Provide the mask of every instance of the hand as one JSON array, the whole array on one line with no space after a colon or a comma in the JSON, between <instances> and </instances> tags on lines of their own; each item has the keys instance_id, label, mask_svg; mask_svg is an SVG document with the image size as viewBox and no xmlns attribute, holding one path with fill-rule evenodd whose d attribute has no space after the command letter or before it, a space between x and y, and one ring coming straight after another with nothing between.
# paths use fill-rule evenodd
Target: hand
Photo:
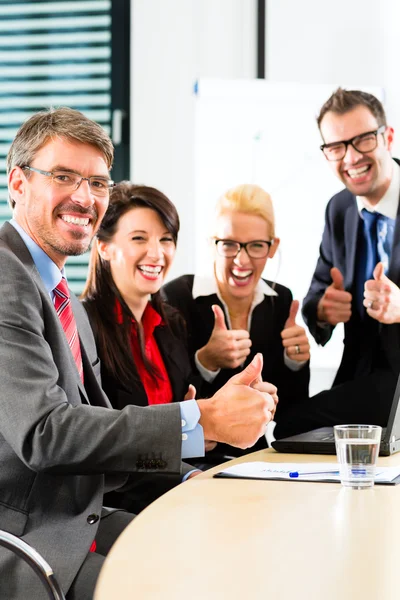
<instances>
[{"instance_id":1,"label":"hand","mask_svg":"<svg viewBox=\"0 0 400 600\"><path fill-rule=\"evenodd\" d=\"M250 353L251 342L248 331L244 330L228 330L226 326L223 310L217 305L212 305L215 320L214 327L210 338L205 346L198 351L198 359L205 368L211 371L215 371L221 368L228 368L233 369L239 367Z\"/></svg>"},{"instance_id":2,"label":"hand","mask_svg":"<svg viewBox=\"0 0 400 600\"><path fill-rule=\"evenodd\" d=\"M336 325L341 322L345 323L348 322L351 316L351 309L352 295L344 290L343 280L343 276L337 267L333 267L330 272L333 283L329 286L328 286L318 304L317 311L317 319L320 321L324 321L332 325Z\"/></svg>"},{"instance_id":3,"label":"hand","mask_svg":"<svg viewBox=\"0 0 400 600\"><path fill-rule=\"evenodd\" d=\"M193 472L187 477L188 478L184 481L187 481L194 477L202 474L204 472L200 470L197 470Z\"/></svg>"},{"instance_id":4,"label":"hand","mask_svg":"<svg viewBox=\"0 0 400 600\"><path fill-rule=\"evenodd\" d=\"M205 452L209 452L214 449L217 445L217 442L216 442L209 440L205 440Z\"/></svg>"},{"instance_id":5,"label":"hand","mask_svg":"<svg viewBox=\"0 0 400 600\"><path fill-rule=\"evenodd\" d=\"M188 390L184 397L184 400L188 400L195 399L196 395L196 389L194 385L190 384L188 388Z\"/></svg>"},{"instance_id":6,"label":"hand","mask_svg":"<svg viewBox=\"0 0 400 600\"><path fill-rule=\"evenodd\" d=\"M271 420L274 418L277 404L279 400L277 393L277 387L272 384L268 382L263 382L261 378L251 384L252 388L257 390L263 393L269 394L272 398L274 402L274 406L271 412Z\"/></svg>"},{"instance_id":7,"label":"hand","mask_svg":"<svg viewBox=\"0 0 400 600\"><path fill-rule=\"evenodd\" d=\"M275 405L275 401L269 393L262 392L249 386L260 382L263 362L262 354L258 353L250 364L240 373L234 376L210 399L197 401L201 414L199 422L203 428L205 438L229 444L243 449L253 446L260 437L264 434L267 423L271 420Z\"/></svg>"},{"instance_id":8,"label":"hand","mask_svg":"<svg viewBox=\"0 0 400 600\"><path fill-rule=\"evenodd\" d=\"M400 323L400 288L392 282L384 273L384 266L380 261L376 266L373 273L374 279L366 282L364 290L364 299L363 303L367 310L368 315L380 322L384 324Z\"/></svg>"},{"instance_id":9,"label":"hand","mask_svg":"<svg viewBox=\"0 0 400 600\"><path fill-rule=\"evenodd\" d=\"M298 362L307 361L310 359L310 347L307 335L305 329L299 325L296 325L295 321L299 306L299 301L293 299L290 309L289 316L281 333L284 348L286 349L286 353L289 358Z\"/></svg>"}]
</instances>

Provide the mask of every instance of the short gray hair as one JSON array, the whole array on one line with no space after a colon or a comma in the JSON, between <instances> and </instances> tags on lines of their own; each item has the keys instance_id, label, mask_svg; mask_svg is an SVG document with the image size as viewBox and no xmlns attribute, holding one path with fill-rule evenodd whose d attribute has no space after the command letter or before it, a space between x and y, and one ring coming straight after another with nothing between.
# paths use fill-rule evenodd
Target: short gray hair
<instances>
[{"instance_id":1,"label":"short gray hair","mask_svg":"<svg viewBox=\"0 0 400 600\"><path fill-rule=\"evenodd\" d=\"M12 143L7 156L7 174L16 166L22 167L30 164L39 150L52 138L64 138L70 141L89 144L99 149L104 156L107 166L111 170L114 154L113 145L108 135L102 127L77 110L66 107L46 109L33 115L21 125ZM14 208L15 202L10 198L11 207Z\"/></svg>"}]
</instances>

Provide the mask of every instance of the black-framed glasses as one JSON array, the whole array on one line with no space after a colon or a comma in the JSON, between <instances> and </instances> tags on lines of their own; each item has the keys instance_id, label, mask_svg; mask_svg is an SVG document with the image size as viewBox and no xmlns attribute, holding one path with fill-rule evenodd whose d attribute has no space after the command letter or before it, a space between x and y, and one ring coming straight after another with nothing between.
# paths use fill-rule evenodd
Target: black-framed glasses
<instances>
[{"instance_id":1,"label":"black-framed glasses","mask_svg":"<svg viewBox=\"0 0 400 600\"><path fill-rule=\"evenodd\" d=\"M226 239L215 239L215 244L219 255L228 258L233 258L237 256L243 247L250 258L264 258L268 256L270 249L274 242L274 240L267 241L265 240L255 240L244 243Z\"/></svg>"},{"instance_id":2,"label":"black-framed glasses","mask_svg":"<svg viewBox=\"0 0 400 600\"><path fill-rule=\"evenodd\" d=\"M386 125L381 125L378 129L358 135L348 140L344 140L321 145L320 148L329 162L330 161L336 161L341 160L345 157L349 144L357 151L361 153L367 153L376 149L377 145L377 138L378 134L384 133L386 129Z\"/></svg>"},{"instance_id":3,"label":"black-framed glasses","mask_svg":"<svg viewBox=\"0 0 400 600\"><path fill-rule=\"evenodd\" d=\"M46 171L26 165L21 168L24 170L28 170L52 178L52 182L54 186L67 192L71 192L77 190L83 181L88 181L89 187L92 194L101 197L105 197L109 195L110 191L115 185L114 181L107 178L98 176L84 177L78 174L68 171L57 170L52 172Z\"/></svg>"}]
</instances>

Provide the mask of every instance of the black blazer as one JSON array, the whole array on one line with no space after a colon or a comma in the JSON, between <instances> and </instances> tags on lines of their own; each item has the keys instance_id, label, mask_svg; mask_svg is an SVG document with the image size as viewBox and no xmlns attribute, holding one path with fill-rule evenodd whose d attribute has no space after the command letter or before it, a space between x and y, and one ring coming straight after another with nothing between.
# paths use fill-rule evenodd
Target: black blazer
<instances>
[{"instance_id":1,"label":"black blazer","mask_svg":"<svg viewBox=\"0 0 400 600\"><path fill-rule=\"evenodd\" d=\"M192 377L190 362L187 349L185 328L180 319L174 318L174 312L168 307L164 307L171 318L172 327L160 326L155 329L154 336L162 356L171 384L174 402L182 401L188 389L189 383L197 384L196 378ZM182 474L144 474L141 478L131 479L126 487L105 495L104 505L123 508L137 514L161 495L182 482ZM98 348L101 364L101 373L102 387L108 398L113 408L121 410L130 405L148 407L148 398L143 384L139 382L131 387L125 386L108 371L101 356L100 348ZM85 301L83 303L89 318L96 339L96 332L91 311L91 302ZM183 463L183 474L193 468L189 465ZM158 458L158 449L154 447L153 456L148 457Z\"/></svg>"},{"instance_id":2,"label":"black blazer","mask_svg":"<svg viewBox=\"0 0 400 600\"><path fill-rule=\"evenodd\" d=\"M245 362L245 366L250 363L256 353L261 352L264 358L264 364L262 374L264 381L268 381L277 386L279 399L277 414L282 406L294 403L299 403L308 398L309 370L309 362L297 372L291 370L284 364L284 350L280 334L288 317L292 299L292 295L289 289L279 284L275 284L275 290L278 296L265 296L263 301L255 307L252 317L250 336L252 341L251 352ZM168 303L178 309L184 317L187 326L189 351L192 362L192 369L197 371L194 361L194 354L209 341L214 325L214 315L211 308L212 304L218 304L225 313L224 308L217 295L200 296L194 299L192 293L194 275L184 275L168 283L162 288L162 292ZM204 393L211 395L226 383L229 378L243 369L222 369L211 384L204 383L202 388ZM243 452L234 448L228 447L227 454L237 455ZM257 448L265 447L265 442L263 437L257 444ZM272 286L272 282L266 281ZM257 449L253 447L250 451Z\"/></svg>"},{"instance_id":3,"label":"black blazer","mask_svg":"<svg viewBox=\"0 0 400 600\"><path fill-rule=\"evenodd\" d=\"M331 198L327 206L325 220L325 227L320 248L320 254L309 290L303 304L303 315L311 333L319 344L325 345L333 333L334 326L320 327L317 323L317 305L325 290L331 283L330 271L331 267L337 267L343 275L345 289L353 294L352 317L345 325L344 350L340 366L335 379L334 385L348 381L371 373L377 368L385 368L398 375L400 367L400 324L384 325L367 316L362 319L358 311L355 292L356 278L356 265L358 260L359 246L358 242L362 226L362 221L358 212L355 196L346 189ZM400 285L400 203L399 203L390 262L388 276L396 285Z\"/></svg>"}]
</instances>

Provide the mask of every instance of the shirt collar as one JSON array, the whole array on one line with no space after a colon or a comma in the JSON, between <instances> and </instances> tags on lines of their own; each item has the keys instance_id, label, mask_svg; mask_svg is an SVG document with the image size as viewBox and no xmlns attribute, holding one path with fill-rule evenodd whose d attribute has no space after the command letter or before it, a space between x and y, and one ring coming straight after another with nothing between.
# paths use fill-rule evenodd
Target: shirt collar
<instances>
[{"instance_id":1,"label":"shirt collar","mask_svg":"<svg viewBox=\"0 0 400 600\"><path fill-rule=\"evenodd\" d=\"M214 294L216 294L221 301L221 298L215 277L196 276L195 274L194 278L192 291L192 295L194 299L201 296L208 296ZM255 289L254 301L257 297L257 304L261 302L264 296L278 296L277 292L262 279L260 279Z\"/></svg>"},{"instance_id":2,"label":"shirt collar","mask_svg":"<svg viewBox=\"0 0 400 600\"><path fill-rule=\"evenodd\" d=\"M37 269L42 279L46 289L49 294L51 293L65 275L64 269L60 270L58 267L44 251L41 247L37 245L21 226L17 223L15 219L11 219L9 222L16 230L20 235L28 249L31 255Z\"/></svg>"},{"instance_id":3,"label":"shirt collar","mask_svg":"<svg viewBox=\"0 0 400 600\"><path fill-rule=\"evenodd\" d=\"M153 307L150 302L146 306L142 318L142 324L144 333L146 338L150 336L153 332L155 328L159 326L164 324L163 320L161 316ZM118 324L123 324L123 313L121 305L117 298L115 301L115 311L116 319ZM136 332L137 327L137 323L135 319L131 318L133 327Z\"/></svg>"},{"instance_id":4,"label":"shirt collar","mask_svg":"<svg viewBox=\"0 0 400 600\"><path fill-rule=\"evenodd\" d=\"M220 294L215 277L196 276L195 274L192 289L192 297L195 299L201 296L208 296L214 294L218 297L225 309L229 328L231 328L231 324L230 320L228 307ZM248 327L250 331L252 313L253 313L255 307L263 302L265 296L278 296L277 292L262 279L260 279L255 289L253 301L248 316Z\"/></svg>"},{"instance_id":5,"label":"shirt collar","mask_svg":"<svg viewBox=\"0 0 400 600\"><path fill-rule=\"evenodd\" d=\"M388 189L379 202L373 207L367 203L363 197L356 196L357 207L360 215L363 208L365 208L370 212L378 212L383 215L394 220L395 220L397 216L400 191L400 166L393 160L393 168L391 181Z\"/></svg>"}]
</instances>

